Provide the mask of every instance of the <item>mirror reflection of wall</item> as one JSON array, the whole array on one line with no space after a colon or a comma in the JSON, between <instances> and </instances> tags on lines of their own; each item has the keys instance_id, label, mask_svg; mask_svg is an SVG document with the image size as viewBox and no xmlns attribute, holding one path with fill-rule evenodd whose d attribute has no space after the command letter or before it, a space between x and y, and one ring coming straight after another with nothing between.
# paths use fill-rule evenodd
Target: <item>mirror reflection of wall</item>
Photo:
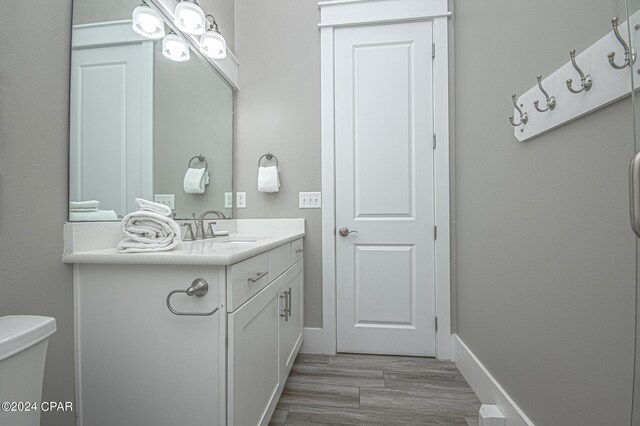
<instances>
[{"instance_id":1,"label":"mirror reflection of wall","mask_svg":"<svg viewBox=\"0 0 640 426\"><path fill-rule=\"evenodd\" d=\"M139 0L114 0L107 2L95 0L75 0L74 5L71 98L70 177L70 221L99 221L118 220L135 209L134 199L138 197L169 203L174 210L174 217L183 219L208 209L221 210L226 216L231 217L231 208L224 208L225 192L232 192L233 93L231 88L209 63L192 51L187 62L175 62L162 55L162 41L140 37L131 28L131 12L140 4ZM209 185L202 185L203 191L185 187L185 177L190 159L201 154L206 160ZM193 168L204 167L204 162L196 160L190 163Z\"/></svg>"}]
</instances>

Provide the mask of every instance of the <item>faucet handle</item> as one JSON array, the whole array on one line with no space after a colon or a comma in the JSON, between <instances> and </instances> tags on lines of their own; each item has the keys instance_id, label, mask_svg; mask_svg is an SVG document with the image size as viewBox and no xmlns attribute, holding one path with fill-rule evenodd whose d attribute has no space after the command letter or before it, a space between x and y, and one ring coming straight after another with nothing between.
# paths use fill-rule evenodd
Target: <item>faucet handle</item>
<instances>
[{"instance_id":1,"label":"faucet handle","mask_svg":"<svg viewBox=\"0 0 640 426\"><path fill-rule=\"evenodd\" d=\"M209 222L207 231L205 235L205 238L214 238L214 232L213 225L217 224L215 223L217 222Z\"/></svg>"},{"instance_id":2,"label":"faucet handle","mask_svg":"<svg viewBox=\"0 0 640 426\"><path fill-rule=\"evenodd\" d=\"M179 225L184 226L188 227L187 228L187 234L184 236L183 241L195 241L195 238L192 227L193 224L190 222L186 222Z\"/></svg>"}]
</instances>

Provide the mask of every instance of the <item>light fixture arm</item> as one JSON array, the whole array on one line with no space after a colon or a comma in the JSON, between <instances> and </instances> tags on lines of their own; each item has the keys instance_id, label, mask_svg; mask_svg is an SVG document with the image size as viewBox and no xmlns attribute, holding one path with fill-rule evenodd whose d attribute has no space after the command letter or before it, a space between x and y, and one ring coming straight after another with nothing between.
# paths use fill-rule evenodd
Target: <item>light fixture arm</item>
<instances>
[{"instance_id":1,"label":"light fixture arm","mask_svg":"<svg viewBox=\"0 0 640 426\"><path fill-rule=\"evenodd\" d=\"M205 17L205 19L209 25L209 26L208 30L212 30L219 33L218 25L213 15L211 14L207 14Z\"/></svg>"}]
</instances>

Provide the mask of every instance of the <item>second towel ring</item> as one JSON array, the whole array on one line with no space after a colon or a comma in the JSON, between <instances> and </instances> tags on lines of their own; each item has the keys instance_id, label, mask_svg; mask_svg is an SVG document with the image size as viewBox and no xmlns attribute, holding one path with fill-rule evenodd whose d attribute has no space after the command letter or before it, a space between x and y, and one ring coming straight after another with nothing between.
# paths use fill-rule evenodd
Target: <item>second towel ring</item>
<instances>
[{"instance_id":1,"label":"second towel ring","mask_svg":"<svg viewBox=\"0 0 640 426\"><path fill-rule=\"evenodd\" d=\"M208 163L205 156L201 154L198 154L190 159L188 163L188 168L191 168L191 164L194 159L198 159L200 162L204 162L205 164L205 171L209 170L208 169Z\"/></svg>"},{"instance_id":2,"label":"second towel ring","mask_svg":"<svg viewBox=\"0 0 640 426\"><path fill-rule=\"evenodd\" d=\"M261 166L262 159L266 158L269 162L270 161L274 160L276 164L276 169L279 165L277 157L274 154L270 153L266 153L259 158L258 163L258 167L262 167Z\"/></svg>"}]
</instances>

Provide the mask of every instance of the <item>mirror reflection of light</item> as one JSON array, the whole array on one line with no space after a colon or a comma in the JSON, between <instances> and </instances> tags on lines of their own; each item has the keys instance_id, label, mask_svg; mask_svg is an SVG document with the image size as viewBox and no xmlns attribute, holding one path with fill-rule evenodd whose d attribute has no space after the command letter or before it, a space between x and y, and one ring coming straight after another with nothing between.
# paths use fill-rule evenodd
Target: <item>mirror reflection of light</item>
<instances>
[{"instance_id":1,"label":"mirror reflection of light","mask_svg":"<svg viewBox=\"0 0 640 426\"><path fill-rule=\"evenodd\" d=\"M185 42L175 33L171 33L164 37L162 44L162 52L164 57L173 61L180 62L187 62L190 58L190 54L189 49Z\"/></svg>"},{"instance_id":2,"label":"mirror reflection of light","mask_svg":"<svg viewBox=\"0 0 640 426\"><path fill-rule=\"evenodd\" d=\"M155 39L160 39L165 36L164 23L158 14L150 7L145 2L133 9L132 16L132 29L138 34L146 38Z\"/></svg>"}]
</instances>

